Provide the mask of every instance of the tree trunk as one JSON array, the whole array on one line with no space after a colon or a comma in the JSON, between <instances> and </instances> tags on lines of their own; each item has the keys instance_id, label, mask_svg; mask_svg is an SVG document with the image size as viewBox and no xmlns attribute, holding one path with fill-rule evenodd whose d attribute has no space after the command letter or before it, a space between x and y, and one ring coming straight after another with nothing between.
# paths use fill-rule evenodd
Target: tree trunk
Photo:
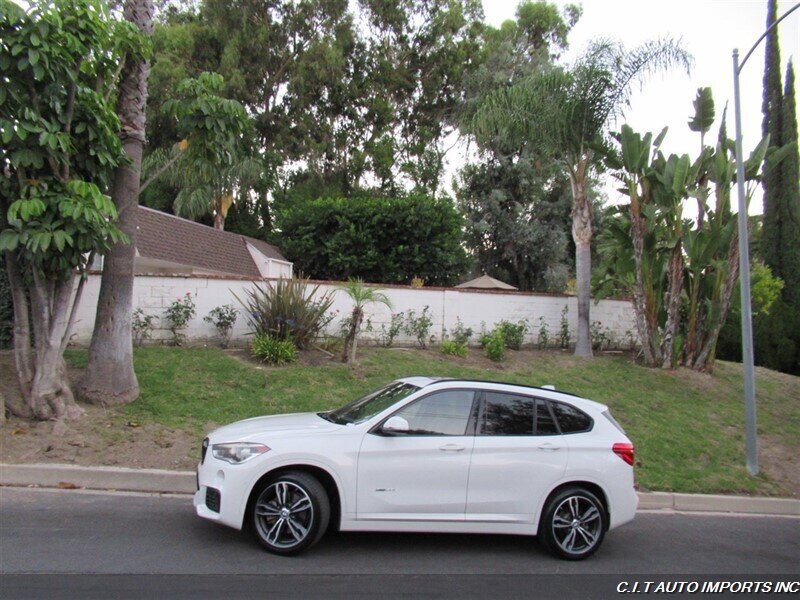
<instances>
[{"instance_id":1,"label":"tree trunk","mask_svg":"<svg viewBox=\"0 0 800 600\"><path fill-rule=\"evenodd\" d=\"M221 211L214 212L214 229L218 229L222 232L225 228L225 217L223 217Z\"/></svg>"},{"instance_id":2,"label":"tree trunk","mask_svg":"<svg viewBox=\"0 0 800 600\"><path fill-rule=\"evenodd\" d=\"M635 276L634 293L634 308L639 339L647 366L653 367L658 364L657 348L654 339L654 334L649 318L648 297L644 288L644 241L646 230L646 225L641 214L640 201L634 190L631 194L630 214L631 218L631 235L634 253Z\"/></svg>"},{"instance_id":3,"label":"tree trunk","mask_svg":"<svg viewBox=\"0 0 800 600\"><path fill-rule=\"evenodd\" d=\"M700 323L702 316L699 294L703 276L701 272L694 272L692 275L690 291L689 313L687 323L687 334L686 343L684 347L684 359L687 361L692 361L696 355L698 343L700 338L699 333Z\"/></svg>"},{"instance_id":4,"label":"tree trunk","mask_svg":"<svg viewBox=\"0 0 800 600\"><path fill-rule=\"evenodd\" d=\"M738 232L734 231L730 242L727 260L729 268L720 302L720 309L717 318L696 358L686 365L696 370L710 372L713 367L717 341L730 309L732 297L739 274L739 263Z\"/></svg>"},{"instance_id":5,"label":"tree trunk","mask_svg":"<svg viewBox=\"0 0 800 600\"><path fill-rule=\"evenodd\" d=\"M31 352L31 338L29 305L22 276L14 252L5 251L4 256L12 297L14 321L13 329L14 351L15 364L18 375L20 390L23 397L28 398L34 375L33 358Z\"/></svg>"},{"instance_id":6,"label":"tree trunk","mask_svg":"<svg viewBox=\"0 0 800 600\"><path fill-rule=\"evenodd\" d=\"M572 227L572 233L576 248L576 274L578 309L578 324L575 356L593 357L590 335L591 270L591 253L592 221L591 206L586 196L586 171L588 167L586 161L582 161L578 166L577 172L570 176L573 194Z\"/></svg>"},{"instance_id":7,"label":"tree trunk","mask_svg":"<svg viewBox=\"0 0 800 600\"><path fill-rule=\"evenodd\" d=\"M5 256L14 306L14 352L20 390L25 403L24 411L13 402L7 406L18 416L33 417L41 420L71 418L78 418L84 411L76 404L71 390L63 357L74 307L73 292L76 278L74 274L62 281L48 280L35 270L31 270L31 281L27 282L22 277L16 255L7 251ZM32 339L30 328L32 322L34 327L34 335ZM31 347L32 340L36 348Z\"/></svg>"},{"instance_id":8,"label":"tree trunk","mask_svg":"<svg viewBox=\"0 0 800 600\"><path fill-rule=\"evenodd\" d=\"M123 71L118 102L118 111L122 124L121 137L124 151L130 160L130 164L116 168L112 198L119 212L118 227L131 238L131 244L116 244L105 257L96 317L85 376L79 388L80 395L90 403L108 405L129 403L139 396L139 388L133 365L132 332L131 328L136 226L142 155L145 138L145 108L147 97L147 80L150 69L149 61L128 59ZM153 28L153 0L127 0L124 7L124 17L149 36Z\"/></svg>"},{"instance_id":9,"label":"tree trunk","mask_svg":"<svg viewBox=\"0 0 800 600\"><path fill-rule=\"evenodd\" d=\"M680 320L680 303L683 290L683 257L681 244L679 240L670 255L668 270L668 281L667 320L661 347L662 361L662 368L674 368L674 344Z\"/></svg>"},{"instance_id":10,"label":"tree trunk","mask_svg":"<svg viewBox=\"0 0 800 600\"><path fill-rule=\"evenodd\" d=\"M351 321L349 329L344 341L344 345L342 357L342 362L347 363L352 363L356 361L357 342L357 338L364 315L363 310L359 307L355 307L351 315Z\"/></svg>"}]
</instances>

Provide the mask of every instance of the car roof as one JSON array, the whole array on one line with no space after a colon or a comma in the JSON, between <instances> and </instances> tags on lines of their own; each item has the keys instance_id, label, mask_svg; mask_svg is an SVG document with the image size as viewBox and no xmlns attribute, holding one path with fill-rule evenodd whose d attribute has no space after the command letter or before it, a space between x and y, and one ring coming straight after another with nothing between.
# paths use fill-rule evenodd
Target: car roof
<instances>
[{"instance_id":1,"label":"car roof","mask_svg":"<svg viewBox=\"0 0 800 600\"><path fill-rule=\"evenodd\" d=\"M538 396L553 399L563 399L574 403L579 406L590 407L601 412L607 409L605 405L562 390L557 390L553 387L546 387L532 386L523 384L490 380L415 376L398 380L422 388L438 383L447 384L481 384L481 386L502 386L508 391L513 390L528 391L536 391Z\"/></svg>"}]
</instances>

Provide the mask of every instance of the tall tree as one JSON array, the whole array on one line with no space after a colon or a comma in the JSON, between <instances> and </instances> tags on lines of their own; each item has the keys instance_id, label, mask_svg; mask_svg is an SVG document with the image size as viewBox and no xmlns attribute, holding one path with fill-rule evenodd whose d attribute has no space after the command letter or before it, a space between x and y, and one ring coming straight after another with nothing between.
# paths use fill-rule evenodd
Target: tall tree
<instances>
[{"instance_id":1,"label":"tall tree","mask_svg":"<svg viewBox=\"0 0 800 600\"><path fill-rule=\"evenodd\" d=\"M464 243L475 261L474 268L526 291L537 290L561 293L566 289L569 276L569 231L571 199L568 181L562 176L556 176L553 168L545 169L526 156L515 159L502 157L487 159L483 164L469 165L462 170L456 192L459 205L465 217Z\"/></svg>"},{"instance_id":2,"label":"tall tree","mask_svg":"<svg viewBox=\"0 0 800 600\"><path fill-rule=\"evenodd\" d=\"M117 243L104 254L103 271L94 328L85 375L79 386L80 397L91 403L106 405L123 404L135 400L139 394L139 387L133 364L132 331L131 327L136 228L142 157L145 138L145 108L148 93L147 82L150 66L148 56L128 53L123 60L117 103L117 110L121 123L120 138L127 161L116 169L112 191L112 198L119 214L119 227L127 236L127 243ZM146 36L152 35L153 23L153 0L127 0L124 5L124 18Z\"/></svg>"},{"instance_id":3,"label":"tall tree","mask_svg":"<svg viewBox=\"0 0 800 600\"><path fill-rule=\"evenodd\" d=\"M782 129L784 156L779 166L782 178L779 210L781 246L781 271L779 275L785 283L783 293L784 299L800 313L800 160L798 156L798 127L795 94L795 79L793 65L791 60L787 66L782 105ZM800 331L795 338L800 349Z\"/></svg>"},{"instance_id":4,"label":"tall tree","mask_svg":"<svg viewBox=\"0 0 800 600\"><path fill-rule=\"evenodd\" d=\"M770 147L766 160L783 145L782 118L782 99L780 47L777 27L766 34L765 67L763 82L762 119L762 136L770 136ZM783 250L783 244L781 238L781 197L783 181L782 173L783 167L779 164L770 169L765 169L765 175L762 183L763 191L763 223L761 251L764 261L778 277L783 277L781 265L781 257ZM777 0L768 0L768 6L766 24L767 28L771 27L777 19Z\"/></svg>"},{"instance_id":5,"label":"tall tree","mask_svg":"<svg viewBox=\"0 0 800 600\"><path fill-rule=\"evenodd\" d=\"M59 0L37 3L25 12L12 2L0 0L0 128L3 137L0 152L0 244L11 286L14 309L14 350L19 386L28 411L12 406L14 412L28 412L38 419L77 417L82 411L74 401L63 357L93 254L106 252L112 244L127 241L115 223L118 211L104 193L116 167L124 161L123 148L116 134L121 124L108 101L115 88L114 74L122 51L128 50L136 57L144 49L134 28L112 19L103 3L90 0Z\"/></svg>"},{"instance_id":6,"label":"tall tree","mask_svg":"<svg viewBox=\"0 0 800 600\"><path fill-rule=\"evenodd\" d=\"M604 41L593 43L572 67L531 76L508 88L498 90L487 97L476 113L471 130L481 140L514 140L528 148L531 153L559 163L570 180L573 198L572 217L572 234L576 249L576 274L578 293L578 328L575 355L591 357L592 350L589 332L590 308L592 217L591 205L586 192L591 173L601 167L607 145L607 126L629 106L634 84L650 72L679 64L688 70L691 58L675 41L651 41L628 52L621 44Z\"/></svg>"}]
</instances>

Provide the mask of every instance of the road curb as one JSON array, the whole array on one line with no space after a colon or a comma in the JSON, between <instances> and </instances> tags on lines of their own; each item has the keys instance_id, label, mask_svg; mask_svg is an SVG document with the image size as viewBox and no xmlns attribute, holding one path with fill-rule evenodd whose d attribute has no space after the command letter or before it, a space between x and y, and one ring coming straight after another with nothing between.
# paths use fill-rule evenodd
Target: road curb
<instances>
[{"instance_id":1,"label":"road curb","mask_svg":"<svg viewBox=\"0 0 800 600\"><path fill-rule=\"evenodd\" d=\"M28 486L74 488L162 493L193 494L196 488L195 472L115 467L91 467L57 464L0 464L0 486ZM725 512L800 517L800 499L671 493L665 492L639 492L639 509L687 512Z\"/></svg>"},{"instance_id":2,"label":"road curb","mask_svg":"<svg viewBox=\"0 0 800 600\"><path fill-rule=\"evenodd\" d=\"M163 493L194 493L196 486L195 472L113 467L89 467L73 465L51 464L0 464L0 485L9 486L29 486L75 488Z\"/></svg>"}]
</instances>

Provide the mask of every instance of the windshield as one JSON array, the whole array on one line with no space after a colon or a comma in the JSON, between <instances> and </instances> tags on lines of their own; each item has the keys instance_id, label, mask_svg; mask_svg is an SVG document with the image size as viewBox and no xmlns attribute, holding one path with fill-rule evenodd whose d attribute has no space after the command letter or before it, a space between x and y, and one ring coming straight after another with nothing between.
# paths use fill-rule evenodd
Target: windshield
<instances>
[{"instance_id":1,"label":"windshield","mask_svg":"<svg viewBox=\"0 0 800 600\"><path fill-rule=\"evenodd\" d=\"M367 420L399 401L419 390L420 388L408 383L394 382L366 395L340 408L326 414L326 418L340 424L359 423Z\"/></svg>"}]
</instances>

